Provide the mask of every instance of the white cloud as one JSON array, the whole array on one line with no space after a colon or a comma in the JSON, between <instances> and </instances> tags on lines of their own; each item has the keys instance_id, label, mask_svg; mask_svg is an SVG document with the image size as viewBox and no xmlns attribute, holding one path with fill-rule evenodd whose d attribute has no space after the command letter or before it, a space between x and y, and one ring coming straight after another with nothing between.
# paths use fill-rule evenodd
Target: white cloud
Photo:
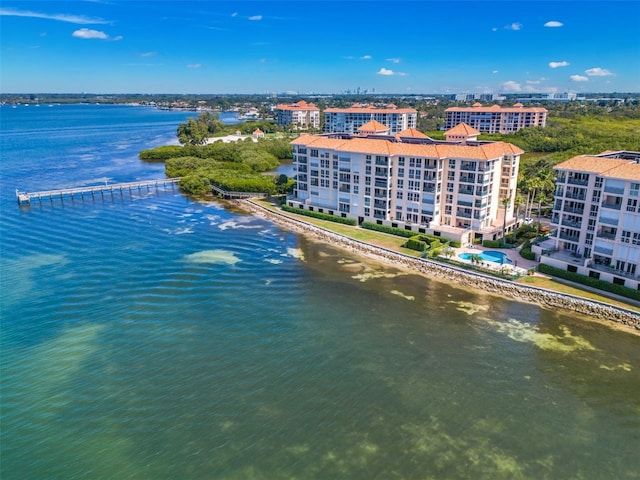
<instances>
[{"instance_id":1,"label":"white cloud","mask_svg":"<svg viewBox=\"0 0 640 480\"><path fill-rule=\"evenodd\" d=\"M406 73L400 72L394 72L393 70L387 69L383 67L377 72L376 73L377 75L390 76L406 76Z\"/></svg>"},{"instance_id":2,"label":"white cloud","mask_svg":"<svg viewBox=\"0 0 640 480\"><path fill-rule=\"evenodd\" d=\"M361 60L368 60L372 59L372 56L370 55L365 55L360 57Z\"/></svg>"},{"instance_id":3,"label":"white cloud","mask_svg":"<svg viewBox=\"0 0 640 480\"><path fill-rule=\"evenodd\" d=\"M15 16L24 17L45 19L77 24L106 24L111 23L103 19L93 17L87 17L82 15L60 14L51 14L29 11L23 11L10 8L0 8L0 16Z\"/></svg>"},{"instance_id":4,"label":"white cloud","mask_svg":"<svg viewBox=\"0 0 640 480\"><path fill-rule=\"evenodd\" d=\"M522 88L520 84L514 81L507 81L502 84L502 88L504 91L513 92L518 92L522 91Z\"/></svg>"},{"instance_id":5,"label":"white cloud","mask_svg":"<svg viewBox=\"0 0 640 480\"><path fill-rule=\"evenodd\" d=\"M248 20L253 21L259 21L263 19L263 16L261 15L256 15L248 17Z\"/></svg>"},{"instance_id":6,"label":"white cloud","mask_svg":"<svg viewBox=\"0 0 640 480\"><path fill-rule=\"evenodd\" d=\"M585 70L585 73L589 76L609 76L613 75L613 73L605 69L599 67L589 69Z\"/></svg>"},{"instance_id":7,"label":"white cloud","mask_svg":"<svg viewBox=\"0 0 640 480\"><path fill-rule=\"evenodd\" d=\"M142 57L148 57L155 56L156 54L156 52L145 52L138 54Z\"/></svg>"},{"instance_id":8,"label":"white cloud","mask_svg":"<svg viewBox=\"0 0 640 480\"><path fill-rule=\"evenodd\" d=\"M196 69L201 68L202 65L198 63L199 64L188 64L186 67L190 69Z\"/></svg>"},{"instance_id":9,"label":"white cloud","mask_svg":"<svg viewBox=\"0 0 640 480\"><path fill-rule=\"evenodd\" d=\"M529 85L537 85L541 83L541 80L528 80L525 82Z\"/></svg>"},{"instance_id":10,"label":"white cloud","mask_svg":"<svg viewBox=\"0 0 640 480\"><path fill-rule=\"evenodd\" d=\"M497 27L493 27L492 30L494 32L498 31L498 28Z\"/></svg>"},{"instance_id":11,"label":"white cloud","mask_svg":"<svg viewBox=\"0 0 640 480\"><path fill-rule=\"evenodd\" d=\"M571 81L576 82L585 82L589 80L588 77L587 77L580 75L571 75L570 78Z\"/></svg>"},{"instance_id":12,"label":"white cloud","mask_svg":"<svg viewBox=\"0 0 640 480\"><path fill-rule=\"evenodd\" d=\"M387 58L386 60L392 63L399 64L401 60L398 58Z\"/></svg>"},{"instance_id":13,"label":"white cloud","mask_svg":"<svg viewBox=\"0 0 640 480\"><path fill-rule=\"evenodd\" d=\"M496 74L500 71L497 70L494 70L493 69L492 74Z\"/></svg>"},{"instance_id":14,"label":"white cloud","mask_svg":"<svg viewBox=\"0 0 640 480\"><path fill-rule=\"evenodd\" d=\"M85 28L81 28L81 29L74 31L72 34L73 37L85 39L99 39L106 40L109 38L107 34L101 31Z\"/></svg>"},{"instance_id":15,"label":"white cloud","mask_svg":"<svg viewBox=\"0 0 640 480\"><path fill-rule=\"evenodd\" d=\"M233 12L231 15L231 17L237 17L238 13L237 12Z\"/></svg>"},{"instance_id":16,"label":"white cloud","mask_svg":"<svg viewBox=\"0 0 640 480\"><path fill-rule=\"evenodd\" d=\"M546 23L545 22L544 27L548 27L553 28L562 27L564 24L558 21L550 21Z\"/></svg>"},{"instance_id":17,"label":"white cloud","mask_svg":"<svg viewBox=\"0 0 640 480\"><path fill-rule=\"evenodd\" d=\"M504 27L505 29L509 30L518 31L522 29L522 24L517 22L515 22L511 24Z\"/></svg>"},{"instance_id":18,"label":"white cloud","mask_svg":"<svg viewBox=\"0 0 640 480\"><path fill-rule=\"evenodd\" d=\"M566 61L560 61L558 62L549 62L549 67L556 69L554 68L564 67L570 65L570 63Z\"/></svg>"}]
</instances>

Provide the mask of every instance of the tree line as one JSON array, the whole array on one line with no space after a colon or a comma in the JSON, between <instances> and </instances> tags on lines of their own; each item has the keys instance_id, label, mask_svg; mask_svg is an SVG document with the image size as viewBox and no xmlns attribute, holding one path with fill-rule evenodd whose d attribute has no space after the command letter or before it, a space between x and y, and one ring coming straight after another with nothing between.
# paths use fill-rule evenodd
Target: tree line
<instances>
[{"instance_id":1,"label":"tree line","mask_svg":"<svg viewBox=\"0 0 640 480\"><path fill-rule=\"evenodd\" d=\"M281 159L290 159L292 155L292 148L286 139L262 140L255 142L251 138L233 143L217 142L205 145L163 146L140 152L141 160L165 163L165 172L168 177L182 177L179 186L186 194L199 195L210 193L212 184L228 191L259 192L268 194L285 193L293 188L293 181L284 175L270 175L264 173L279 167Z\"/></svg>"}]
</instances>

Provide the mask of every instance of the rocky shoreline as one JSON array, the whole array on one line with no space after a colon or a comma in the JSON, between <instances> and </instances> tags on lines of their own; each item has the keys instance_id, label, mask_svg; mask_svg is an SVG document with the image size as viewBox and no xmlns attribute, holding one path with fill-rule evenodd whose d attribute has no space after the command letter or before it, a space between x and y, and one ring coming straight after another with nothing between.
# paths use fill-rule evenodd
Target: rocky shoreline
<instances>
[{"instance_id":1,"label":"rocky shoreline","mask_svg":"<svg viewBox=\"0 0 640 480\"><path fill-rule=\"evenodd\" d=\"M235 203L255 215L265 217L290 230L317 238L331 244L358 254L424 275L454 282L459 286L474 288L522 301L536 303L550 308L566 310L579 313L607 323L612 322L620 326L628 327L640 334L640 314L622 308L609 305L592 300L559 293L492 277L427 260L405 255L355 240L270 210L249 200L242 200Z\"/></svg>"}]
</instances>

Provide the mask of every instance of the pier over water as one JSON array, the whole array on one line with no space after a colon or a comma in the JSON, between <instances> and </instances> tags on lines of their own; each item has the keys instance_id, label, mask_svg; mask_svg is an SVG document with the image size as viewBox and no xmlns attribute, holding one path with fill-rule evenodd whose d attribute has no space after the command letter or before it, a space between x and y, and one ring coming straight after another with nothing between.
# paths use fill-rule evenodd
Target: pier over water
<instances>
[{"instance_id":1,"label":"pier over water","mask_svg":"<svg viewBox=\"0 0 640 480\"><path fill-rule=\"evenodd\" d=\"M63 202L66 197L72 199L80 197L82 200L85 196L94 198L99 193L103 199L105 194L111 195L118 194L122 195L127 192L131 194L135 191L141 191L145 188L147 192L155 189L171 187L172 190L175 184L181 179L179 177L172 178L149 180L133 182L109 184L82 187L77 187L53 190L33 192L22 192L16 189L16 194L17 200L20 205L30 205L33 200L37 200L41 203L43 199L49 199L52 203L54 199L59 199Z\"/></svg>"}]
</instances>

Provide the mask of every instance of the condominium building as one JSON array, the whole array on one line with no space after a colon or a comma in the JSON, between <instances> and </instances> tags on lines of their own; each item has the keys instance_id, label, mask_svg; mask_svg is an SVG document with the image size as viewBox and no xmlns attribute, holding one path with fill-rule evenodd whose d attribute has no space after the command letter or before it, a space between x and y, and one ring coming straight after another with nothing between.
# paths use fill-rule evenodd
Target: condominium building
<instances>
[{"instance_id":1,"label":"condominium building","mask_svg":"<svg viewBox=\"0 0 640 480\"><path fill-rule=\"evenodd\" d=\"M395 135L303 135L293 141L293 159L297 183L293 194L286 202L291 206L348 218L411 230L417 233L429 233L465 243L478 239L496 239L502 237L503 227L510 231L515 227L514 202L519 159L523 151L513 145L502 142L482 142L476 140L478 132L465 125L447 132L448 141L435 141L414 129L408 129ZM375 123L364 130L376 129Z\"/></svg>"},{"instance_id":2,"label":"condominium building","mask_svg":"<svg viewBox=\"0 0 640 480\"><path fill-rule=\"evenodd\" d=\"M392 104L381 107L360 104L356 104L348 108L329 108L324 111L324 126L323 131L326 133L340 133L357 134L359 127L371 121L376 121L390 129L390 134L395 134L410 128L416 128L417 124L417 110L409 108L398 108Z\"/></svg>"},{"instance_id":3,"label":"condominium building","mask_svg":"<svg viewBox=\"0 0 640 480\"><path fill-rule=\"evenodd\" d=\"M480 103L476 103L471 107L452 107L445 110L446 116L445 128L449 129L461 123L465 123L478 130L484 133L498 133L505 134L514 132L526 127L541 126L546 126L547 112L546 108L532 107L523 107L522 103L517 103L512 107L502 107L495 105L488 107L483 107Z\"/></svg>"},{"instance_id":4,"label":"condominium building","mask_svg":"<svg viewBox=\"0 0 640 480\"><path fill-rule=\"evenodd\" d=\"M277 121L278 125L295 125L302 128L311 128L320 129L320 110L315 104L302 101L291 104L277 104Z\"/></svg>"},{"instance_id":5,"label":"condominium building","mask_svg":"<svg viewBox=\"0 0 640 480\"><path fill-rule=\"evenodd\" d=\"M640 190L640 152L621 151L604 153L597 155L581 155L560 163L554 167L558 174L551 224L555 229L550 238L533 250L540 255L541 263L640 290Z\"/></svg>"}]
</instances>

